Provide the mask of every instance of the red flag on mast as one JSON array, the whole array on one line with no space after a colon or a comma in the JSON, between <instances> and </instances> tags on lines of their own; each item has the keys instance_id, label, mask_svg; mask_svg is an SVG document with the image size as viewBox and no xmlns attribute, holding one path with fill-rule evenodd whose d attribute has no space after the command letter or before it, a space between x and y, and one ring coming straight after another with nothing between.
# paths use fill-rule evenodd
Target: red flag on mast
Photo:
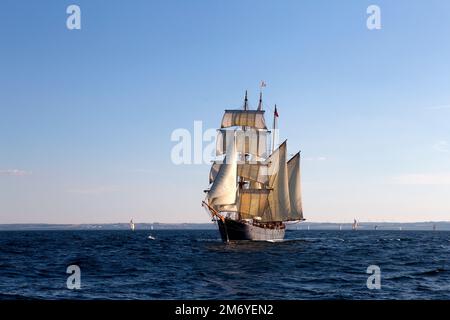
<instances>
[{"instance_id":1,"label":"red flag on mast","mask_svg":"<svg viewBox=\"0 0 450 320\"><path fill-rule=\"evenodd\" d=\"M279 117L279 114L278 114L276 105L275 104L274 117Z\"/></svg>"}]
</instances>

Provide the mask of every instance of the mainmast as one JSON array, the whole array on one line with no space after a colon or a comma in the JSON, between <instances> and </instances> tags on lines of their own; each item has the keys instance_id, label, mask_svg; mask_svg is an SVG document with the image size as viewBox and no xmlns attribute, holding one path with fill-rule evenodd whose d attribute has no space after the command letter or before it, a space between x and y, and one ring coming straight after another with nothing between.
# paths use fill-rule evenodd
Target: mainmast
<instances>
[{"instance_id":1,"label":"mainmast","mask_svg":"<svg viewBox=\"0 0 450 320\"><path fill-rule=\"evenodd\" d=\"M275 141L276 135L277 119L279 115L278 116L277 107L275 103L274 115L273 120L273 125L272 142L272 154L275 150Z\"/></svg>"},{"instance_id":2,"label":"mainmast","mask_svg":"<svg viewBox=\"0 0 450 320\"><path fill-rule=\"evenodd\" d=\"M246 182L242 176L238 175L237 178L237 182L239 186L238 190L240 190L244 189L244 184L245 186ZM245 94L244 105L243 107L244 111L248 111L249 110L248 101L248 93L246 89ZM247 154L244 149L244 152L241 152L240 159L241 163L245 163L247 156ZM247 131L247 127L246 126L242 126L241 128L243 132Z\"/></svg>"},{"instance_id":3,"label":"mainmast","mask_svg":"<svg viewBox=\"0 0 450 320\"><path fill-rule=\"evenodd\" d=\"M261 89L260 94L259 101L257 110L260 111L262 110L262 91Z\"/></svg>"},{"instance_id":4,"label":"mainmast","mask_svg":"<svg viewBox=\"0 0 450 320\"><path fill-rule=\"evenodd\" d=\"M245 93L244 106L245 107L243 107L245 111L248 110L248 93L246 89Z\"/></svg>"}]
</instances>

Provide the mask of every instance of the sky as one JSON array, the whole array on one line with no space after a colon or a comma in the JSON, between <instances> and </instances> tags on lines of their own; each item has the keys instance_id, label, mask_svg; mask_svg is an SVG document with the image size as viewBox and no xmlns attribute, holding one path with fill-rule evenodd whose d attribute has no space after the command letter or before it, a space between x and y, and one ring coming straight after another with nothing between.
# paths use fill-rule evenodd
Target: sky
<instances>
[{"instance_id":1,"label":"sky","mask_svg":"<svg viewBox=\"0 0 450 320\"><path fill-rule=\"evenodd\" d=\"M0 223L85 223L140 222L209 222L209 217L201 206L208 183L209 164L174 164L170 154L177 142L170 140L174 130L182 128L194 133L194 121L202 121L203 130L219 127L224 109L241 108L245 90L249 91L250 107L256 108L261 80L265 80L264 101L268 123L272 122L273 105L278 104L280 139L288 139L288 153L302 152L302 179L304 214L307 221L324 222L379 221L429 221L450 220L450 1L313 0L145 1L41 1L5 0L0 7ZM81 8L81 30L68 30L66 8L73 3ZM381 30L369 30L366 25L368 5L377 4L381 10Z\"/></svg>"}]
</instances>

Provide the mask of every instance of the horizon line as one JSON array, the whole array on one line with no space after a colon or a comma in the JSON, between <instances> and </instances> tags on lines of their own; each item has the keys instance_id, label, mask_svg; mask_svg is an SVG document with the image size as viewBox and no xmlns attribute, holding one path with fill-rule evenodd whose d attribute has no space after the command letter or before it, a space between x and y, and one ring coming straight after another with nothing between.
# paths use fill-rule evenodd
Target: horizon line
<instances>
[{"instance_id":1,"label":"horizon line","mask_svg":"<svg viewBox=\"0 0 450 320\"><path fill-rule=\"evenodd\" d=\"M5 225L100 225L123 224L129 224L129 222L116 222L94 223L57 223L35 222L24 222L16 223L0 223L0 226ZM367 221L361 220L357 223L406 223L404 224L411 223L450 223L450 220L432 220L410 221ZM174 224L215 224L210 222L134 222L135 225L140 224L169 224L167 225ZM298 224L316 223L325 224L353 224L353 221L347 222L331 222L309 221L309 222L305 221Z\"/></svg>"}]
</instances>

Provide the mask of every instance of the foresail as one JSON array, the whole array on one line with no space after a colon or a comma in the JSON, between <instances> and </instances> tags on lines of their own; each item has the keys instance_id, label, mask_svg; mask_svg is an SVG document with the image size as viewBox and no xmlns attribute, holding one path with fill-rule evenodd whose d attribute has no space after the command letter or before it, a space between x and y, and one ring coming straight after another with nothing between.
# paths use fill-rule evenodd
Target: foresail
<instances>
[{"instance_id":1,"label":"foresail","mask_svg":"<svg viewBox=\"0 0 450 320\"><path fill-rule=\"evenodd\" d=\"M289 185L289 193L290 203L291 209L289 219L292 220L302 220L303 218L302 200L301 195L300 165L300 153L298 153L289 160L287 164Z\"/></svg>"},{"instance_id":2,"label":"foresail","mask_svg":"<svg viewBox=\"0 0 450 320\"><path fill-rule=\"evenodd\" d=\"M265 122L264 115L264 110L226 110L222 120L221 128L225 128L235 126L243 126L258 129L267 129Z\"/></svg>"},{"instance_id":3,"label":"foresail","mask_svg":"<svg viewBox=\"0 0 450 320\"><path fill-rule=\"evenodd\" d=\"M286 159L286 141L281 144L277 150L275 150L269 158L269 185L272 189L269 195L270 217L275 221L285 221L289 219L291 209L290 206L289 192L288 173Z\"/></svg>"},{"instance_id":4,"label":"foresail","mask_svg":"<svg viewBox=\"0 0 450 320\"><path fill-rule=\"evenodd\" d=\"M208 194L209 204L215 207L222 205L230 205L235 204L236 201L237 183L236 179L237 175L237 158L236 145L235 141L233 141L225 158L225 163L221 165L214 181Z\"/></svg>"}]
</instances>

